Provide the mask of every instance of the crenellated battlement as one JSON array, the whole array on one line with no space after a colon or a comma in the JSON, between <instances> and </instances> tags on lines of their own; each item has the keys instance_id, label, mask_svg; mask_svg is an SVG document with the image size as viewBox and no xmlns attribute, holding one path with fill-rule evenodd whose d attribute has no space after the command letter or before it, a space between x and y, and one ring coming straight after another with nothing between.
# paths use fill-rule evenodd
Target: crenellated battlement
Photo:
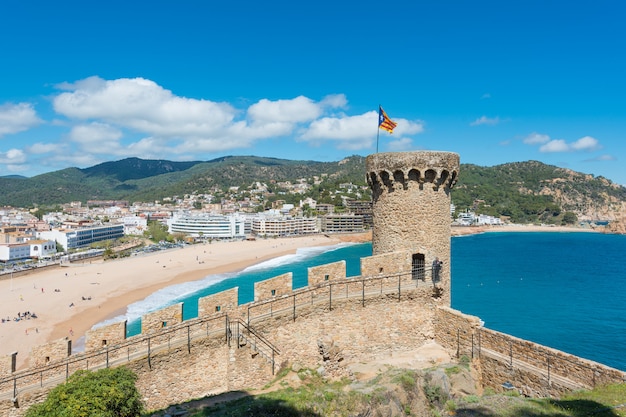
<instances>
[{"instance_id":1,"label":"crenellated battlement","mask_svg":"<svg viewBox=\"0 0 626 417\"><path fill-rule=\"evenodd\" d=\"M447 152L409 152L407 153L382 153L371 155L367 158L367 171L366 175L367 181L374 191L374 199L382 193L382 189L386 188L389 193L395 190L407 190L411 187L423 188L424 184L428 183L433 184L433 189L437 191L441 189L447 192L452 188L457 181L460 163L458 154Z\"/></svg>"}]
</instances>

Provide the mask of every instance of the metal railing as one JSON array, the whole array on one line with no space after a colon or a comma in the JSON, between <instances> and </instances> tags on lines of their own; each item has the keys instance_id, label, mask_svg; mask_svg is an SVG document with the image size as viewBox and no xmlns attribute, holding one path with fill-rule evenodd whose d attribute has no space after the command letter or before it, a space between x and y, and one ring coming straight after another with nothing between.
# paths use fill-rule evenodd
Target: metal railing
<instances>
[{"instance_id":1,"label":"metal railing","mask_svg":"<svg viewBox=\"0 0 626 417\"><path fill-rule=\"evenodd\" d=\"M46 387L52 387L67 380L69 376L78 370L93 370L121 365L139 359L146 359L149 367L152 367L151 361L154 355L174 349L186 348L190 354L194 341L219 336L224 337L224 343L228 341L227 327L223 324L229 322L226 313L222 315L189 320L172 326L166 327L155 333L136 336L114 345L106 346L96 351L71 355L65 359L53 362L37 368L16 372L8 377L0 378L0 399L16 399L19 393Z\"/></svg>"},{"instance_id":2,"label":"metal railing","mask_svg":"<svg viewBox=\"0 0 626 417\"><path fill-rule=\"evenodd\" d=\"M272 368L272 375L275 375L276 355L280 355L280 350L262 335L240 319L235 320L237 321L230 321L228 334L229 338L229 348L231 345L231 339L234 338L237 343L237 347L240 348L248 344L253 351L258 353L270 363Z\"/></svg>"},{"instance_id":3,"label":"metal railing","mask_svg":"<svg viewBox=\"0 0 626 417\"><path fill-rule=\"evenodd\" d=\"M590 388L605 384L626 382L626 373L612 369L601 364L595 366L591 363L586 363L581 359L563 352L553 351L547 347L524 340L519 339L490 329L479 329L475 332L470 332L469 336L465 329L456 328L456 352L458 357L464 354L469 354L471 358L489 356L494 358L510 369L517 369L531 372L541 377L544 382L546 388L555 383L575 389Z\"/></svg>"},{"instance_id":4,"label":"metal railing","mask_svg":"<svg viewBox=\"0 0 626 417\"><path fill-rule=\"evenodd\" d=\"M247 326L253 322L284 315L289 316L295 321L299 311L309 310L311 306L328 305L328 310L332 310L335 303L346 300L359 300L364 308L367 299L379 296L392 296L399 301L405 292L413 291L419 287L434 288L434 296L439 296L439 289L432 280L428 282L424 275L424 279L414 279L414 274L410 272L401 272L383 276L355 277L342 280L325 282L311 288L307 287L293 291L288 294L250 304L247 310Z\"/></svg>"},{"instance_id":5,"label":"metal railing","mask_svg":"<svg viewBox=\"0 0 626 417\"><path fill-rule=\"evenodd\" d=\"M309 310L311 306L317 306L328 303L328 309L332 310L334 305L340 301L357 299L364 308L367 299L382 296L391 296L399 301L403 294L419 287L428 287L432 285L424 279L413 279L414 274L410 272L368 277L355 277L340 281L327 281L315 287L296 290L284 296L249 304L247 311L247 323L239 319L231 320L226 313L216 316L190 319L178 324L165 327L154 333L134 336L114 345L106 346L101 349L84 353L74 354L62 360L53 362L37 368L15 372L11 376L0 378L0 399L16 399L19 393L46 387L52 387L64 382L77 370L93 370L126 364L134 360L145 358L150 368L152 359L155 354L185 347L190 354L194 341L211 337L224 337L224 342L230 347L234 336L239 348L248 344L271 364L273 373L275 372L276 360L275 356L280 354L280 350L253 328L250 323L286 314L295 322L298 312Z\"/></svg>"}]
</instances>

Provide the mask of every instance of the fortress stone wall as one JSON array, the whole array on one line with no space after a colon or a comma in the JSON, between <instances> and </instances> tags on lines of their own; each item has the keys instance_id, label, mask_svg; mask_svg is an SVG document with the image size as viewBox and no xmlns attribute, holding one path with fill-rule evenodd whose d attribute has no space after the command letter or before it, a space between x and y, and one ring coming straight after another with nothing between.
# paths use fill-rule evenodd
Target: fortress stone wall
<instances>
[{"instance_id":1,"label":"fortress stone wall","mask_svg":"<svg viewBox=\"0 0 626 417\"><path fill-rule=\"evenodd\" d=\"M21 417L29 406L44 400L49 390L77 370L126 365L138 374L138 387L148 409L156 409L208 395L263 387L281 367L297 366L314 369L329 378L354 376L349 365L411 352L428 343L438 342L453 357L469 356L479 372L478 385L502 391L512 386L525 394L558 396L567 391L605 383L626 381L626 373L540 345L485 328L478 318L450 309L450 242L449 193L458 173L459 155L441 152L417 152L396 154L377 154L367 158L367 176L374 193L374 256L361 259L361 276L346 277L345 261L308 268L308 286L294 290L291 272L254 284L254 302L238 305L238 287L201 298L198 302L199 318L182 320L185 304L180 303L143 315L141 334L127 338L125 321L90 330L86 335L85 352L71 355L71 341L64 338L34 349L31 356L32 369L15 371L12 355L0 358L0 416ZM431 263L436 256L445 262L439 278L432 275Z\"/></svg>"}]
</instances>

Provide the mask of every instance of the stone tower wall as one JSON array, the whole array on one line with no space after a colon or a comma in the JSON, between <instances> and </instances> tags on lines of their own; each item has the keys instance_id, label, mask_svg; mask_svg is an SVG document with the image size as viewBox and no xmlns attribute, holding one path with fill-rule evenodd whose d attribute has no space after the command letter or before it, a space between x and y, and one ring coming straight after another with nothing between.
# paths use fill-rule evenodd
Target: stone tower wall
<instances>
[{"instance_id":1,"label":"stone tower wall","mask_svg":"<svg viewBox=\"0 0 626 417\"><path fill-rule=\"evenodd\" d=\"M372 243L374 255L406 250L414 254L424 255L425 268L430 268L436 256L443 263L439 286L442 290L440 301L442 305L450 305L450 202L450 191L457 179L460 166L459 154L447 152L403 152L401 153L379 153L368 156L366 162L366 174L368 183L372 189L374 226Z\"/></svg>"}]
</instances>

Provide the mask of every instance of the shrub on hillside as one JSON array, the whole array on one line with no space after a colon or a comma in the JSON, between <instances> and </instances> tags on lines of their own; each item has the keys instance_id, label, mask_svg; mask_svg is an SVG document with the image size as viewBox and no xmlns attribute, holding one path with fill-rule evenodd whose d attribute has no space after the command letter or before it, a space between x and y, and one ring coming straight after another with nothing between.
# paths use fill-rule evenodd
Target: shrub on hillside
<instances>
[{"instance_id":1,"label":"shrub on hillside","mask_svg":"<svg viewBox=\"0 0 626 417\"><path fill-rule=\"evenodd\" d=\"M143 411L143 405L140 399L140 395L135 385L137 377L133 372L124 367L94 371L79 370L69 378L67 382L54 388L43 403L32 406L26 413L26 417L139 417Z\"/></svg>"}]
</instances>

